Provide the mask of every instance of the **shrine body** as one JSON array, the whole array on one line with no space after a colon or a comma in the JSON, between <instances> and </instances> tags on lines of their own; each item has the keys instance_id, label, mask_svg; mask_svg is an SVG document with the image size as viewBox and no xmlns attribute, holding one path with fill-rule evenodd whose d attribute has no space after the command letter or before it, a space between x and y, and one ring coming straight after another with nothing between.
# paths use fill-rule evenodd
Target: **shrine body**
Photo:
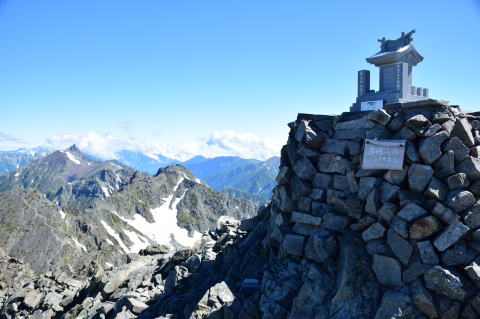
<instances>
[{"instance_id":1,"label":"shrine body","mask_svg":"<svg viewBox=\"0 0 480 319\"><path fill-rule=\"evenodd\" d=\"M373 110L381 108L386 104L410 102L429 99L429 89L418 87L412 85L412 68L421 62L423 58L411 43L413 39L411 37L415 30L406 34L402 32L402 34L397 40L386 40L383 38L378 40L381 44L381 48L379 52L366 59L367 62L374 65L379 68L379 91L370 90L370 71L366 70L362 70L358 72L358 86L356 102L351 106L350 111L360 111Z\"/></svg>"}]
</instances>

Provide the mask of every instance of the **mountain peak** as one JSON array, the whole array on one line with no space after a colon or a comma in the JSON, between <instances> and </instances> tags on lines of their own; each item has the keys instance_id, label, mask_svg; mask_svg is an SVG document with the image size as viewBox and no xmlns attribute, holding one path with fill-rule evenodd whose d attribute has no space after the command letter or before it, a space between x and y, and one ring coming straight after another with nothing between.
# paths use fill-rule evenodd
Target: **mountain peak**
<instances>
[{"instance_id":1,"label":"mountain peak","mask_svg":"<svg viewBox=\"0 0 480 319\"><path fill-rule=\"evenodd\" d=\"M70 153L74 154L80 154L82 153L78 147L77 148L76 144L74 144L72 145L64 151L72 152Z\"/></svg>"}]
</instances>

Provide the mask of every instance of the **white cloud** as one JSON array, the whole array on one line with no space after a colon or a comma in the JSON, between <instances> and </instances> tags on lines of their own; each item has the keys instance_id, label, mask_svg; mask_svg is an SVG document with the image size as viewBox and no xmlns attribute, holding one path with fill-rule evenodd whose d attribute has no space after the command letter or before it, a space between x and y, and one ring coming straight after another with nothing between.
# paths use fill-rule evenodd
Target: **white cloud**
<instances>
[{"instance_id":1,"label":"white cloud","mask_svg":"<svg viewBox=\"0 0 480 319\"><path fill-rule=\"evenodd\" d=\"M76 134L58 135L54 135L48 138L47 141L48 146L57 149L63 149L67 148L73 144L76 144L79 149L86 153L106 159L111 159L116 157L115 152L122 149L127 149L131 148L131 145L125 141L120 140L109 134L102 135L95 133L88 133L83 135Z\"/></svg>"},{"instance_id":2,"label":"white cloud","mask_svg":"<svg viewBox=\"0 0 480 319\"><path fill-rule=\"evenodd\" d=\"M137 142L133 139L123 140L117 138L109 134L102 135L95 133L89 133L82 135L75 134L67 135L55 135L47 139L47 143L50 147L58 149L63 149L75 144L84 152L106 159L116 158L116 152L123 149L142 151L146 155L156 159L155 154L160 154L167 157L182 160L186 160L200 154L205 157L230 156L238 156L244 158L254 158L263 160L275 156L279 156L281 143L268 139L259 137L249 133L239 133L232 131L224 131L220 132L216 131L211 134L208 138L201 138L191 141L174 145L153 139L149 141L142 140L141 142Z\"/></svg>"}]
</instances>

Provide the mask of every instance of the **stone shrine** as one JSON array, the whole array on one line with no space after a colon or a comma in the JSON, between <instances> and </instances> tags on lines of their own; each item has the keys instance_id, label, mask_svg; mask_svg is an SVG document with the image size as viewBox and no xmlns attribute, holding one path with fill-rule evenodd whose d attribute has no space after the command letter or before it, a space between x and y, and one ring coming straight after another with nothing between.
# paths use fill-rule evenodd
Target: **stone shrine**
<instances>
[{"instance_id":1,"label":"stone shrine","mask_svg":"<svg viewBox=\"0 0 480 319\"><path fill-rule=\"evenodd\" d=\"M427 88L424 88L412 86L412 68L422 61L423 57L418 53L412 43L412 35L416 30L412 30L406 34L403 31L399 38L395 40L385 40L385 37L378 40L381 44L381 50L374 55L366 59L367 62L379 67L379 91L370 90L370 71L366 70L362 70L358 72L358 91L356 101L349 110L352 111L360 111L373 110L381 108L386 104L409 102L429 99L429 92Z\"/></svg>"}]
</instances>

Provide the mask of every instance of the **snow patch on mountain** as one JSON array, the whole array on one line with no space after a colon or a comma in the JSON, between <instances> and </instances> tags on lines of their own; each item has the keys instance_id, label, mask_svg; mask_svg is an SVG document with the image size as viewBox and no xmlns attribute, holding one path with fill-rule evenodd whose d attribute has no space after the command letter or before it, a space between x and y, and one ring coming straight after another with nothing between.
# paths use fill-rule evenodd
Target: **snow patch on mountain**
<instances>
[{"instance_id":1,"label":"snow patch on mountain","mask_svg":"<svg viewBox=\"0 0 480 319\"><path fill-rule=\"evenodd\" d=\"M87 251L86 247L78 242L78 240L72 237L71 238L77 246L81 248L83 251Z\"/></svg>"},{"instance_id":2,"label":"snow patch on mountain","mask_svg":"<svg viewBox=\"0 0 480 319\"><path fill-rule=\"evenodd\" d=\"M201 239L201 233L195 231L192 238L187 230L178 226L177 221L177 205L182 200L185 195L185 193L181 196L179 198L173 199L174 195L184 178L180 177L172 192L172 194L166 198L163 204L159 207L150 209L154 222L150 223L141 214L135 214L132 219L128 219L113 212L115 214L124 221L139 231L151 240L159 244L174 246L174 240L184 247L192 247L196 241Z\"/></svg>"},{"instance_id":3,"label":"snow patch on mountain","mask_svg":"<svg viewBox=\"0 0 480 319\"><path fill-rule=\"evenodd\" d=\"M125 251L123 252L129 253L130 251L126 245L124 244L119 235L116 231L112 228L103 220L101 220L101 223L102 225L110 236L117 240L117 241L122 249Z\"/></svg>"},{"instance_id":4,"label":"snow patch on mountain","mask_svg":"<svg viewBox=\"0 0 480 319\"><path fill-rule=\"evenodd\" d=\"M65 154L69 160L78 165L82 164L81 163L79 159L69 152L67 151L60 151Z\"/></svg>"}]
</instances>

